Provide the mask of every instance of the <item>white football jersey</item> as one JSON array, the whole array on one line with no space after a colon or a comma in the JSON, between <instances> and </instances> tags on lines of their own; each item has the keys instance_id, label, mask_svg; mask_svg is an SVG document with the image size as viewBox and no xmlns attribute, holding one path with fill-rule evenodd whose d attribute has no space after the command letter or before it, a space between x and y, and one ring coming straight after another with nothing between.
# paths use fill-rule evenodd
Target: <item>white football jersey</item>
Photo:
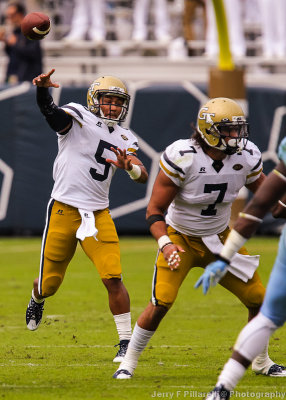
<instances>
[{"instance_id":1,"label":"white football jersey","mask_svg":"<svg viewBox=\"0 0 286 400\"><path fill-rule=\"evenodd\" d=\"M58 154L54 162L53 177L55 182L51 196L56 200L72 206L90 211L94 211L104 209L109 206L109 190L112 177L115 172L116 167L111 164L106 162L106 158L108 158L116 160L116 155L109 149L113 147L127 150L127 154L131 154L138 150L138 145L137 140L131 131L116 125L111 133L103 120L94 115L85 107L76 103L69 103L61 108L74 118L72 127L68 133L64 135L58 134Z\"/></svg>"},{"instance_id":2,"label":"white football jersey","mask_svg":"<svg viewBox=\"0 0 286 400\"><path fill-rule=\"evenodd\" d=\"M174 200L169 206L166 218L166 222L178 231L187 235L200 236L207 236L220 233L228 226L231 212L231 205L236 198L240 189L245 185L253 182L261 176L262 168L261 154L256 145L249 141L246 149L242 153L228 156L222 161L214 161L197 145L195 139L177 140L167 147L160 160L160 166L162 170L180 189Z\"/></svg>"}]
</instances>

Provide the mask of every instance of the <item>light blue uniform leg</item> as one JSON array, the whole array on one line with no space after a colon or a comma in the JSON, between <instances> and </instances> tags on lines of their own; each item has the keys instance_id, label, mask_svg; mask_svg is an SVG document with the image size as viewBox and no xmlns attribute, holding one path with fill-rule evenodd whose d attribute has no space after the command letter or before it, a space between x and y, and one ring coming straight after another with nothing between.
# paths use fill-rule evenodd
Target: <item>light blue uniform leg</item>
<instances>
[{"instance_id":1,"label":"light blue uniform leg","mask_svg":"<svg viewBox=\"0 0 286 400\"><path fill-rule=\"evenodd\" d=\"M286 225L285 225L281 234L278 252L275 263L273 267L269 281L267 287L265 296L261 310L262 314L267 317L272 321L278 326L282 326L286 320Z\"/></svg>"}]
</instances>

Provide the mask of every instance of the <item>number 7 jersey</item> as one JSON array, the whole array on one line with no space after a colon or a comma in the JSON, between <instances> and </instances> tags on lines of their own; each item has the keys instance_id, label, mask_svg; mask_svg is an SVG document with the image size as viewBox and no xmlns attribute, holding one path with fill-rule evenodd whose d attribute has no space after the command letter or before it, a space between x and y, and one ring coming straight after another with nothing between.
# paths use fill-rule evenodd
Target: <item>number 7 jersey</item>
<instances>
[{"instance_id":1,"label":"number 7 jersey","mask_svg":"<svg viewBox=\"0 0 286 400\"><path fill-rule=\"evenodd\" d=\"M51 197L58 201L77 208L81 208L90 211L102 210L109 206L109 189L112 178L117 168L106 161L106 158L116 160L115 154L111 151L111 147L125 149L127 154L134 154L138 148L137 140L130 130L125 129L117 125L110 131L103 120L91 113L88 109L81 105L76 103L69 103L61 108L73 117L73 123L72 127L67 134L63 135L58 134L58 154L54 163L53 174L54 181L55 181Z\"/></svg>"},{"instance_id":2,"label":"number 7 jersey","mask_svg":"<svg viewBox=\"0 0 286 400\"><path fill-rule=\"evenodd\" d=\"M236 198L240 189L245 185L252 183L259 178L262 172L262 163L261 154L256 145L249 141L246 149L233 155L227 155L223 161L215 161L206 154L194 139L177 140L165 149L160 161L160 168L180 189L167 211L166 222L181 233L193 236L207 236L220 233L225 230L229 222L231 211L231 205Z\"/></svg>"}]
</instances>

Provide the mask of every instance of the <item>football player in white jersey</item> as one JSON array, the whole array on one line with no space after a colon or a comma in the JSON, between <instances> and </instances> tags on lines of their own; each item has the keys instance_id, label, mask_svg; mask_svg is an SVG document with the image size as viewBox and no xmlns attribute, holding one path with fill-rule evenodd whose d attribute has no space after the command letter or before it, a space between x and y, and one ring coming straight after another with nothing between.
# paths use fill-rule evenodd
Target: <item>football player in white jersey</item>
<instances>
[{"instance_id":1,"label":"football player in white jersey","mask_svg":"<svg viewBox=\"0 0 286 400\"><path fill-rule=\"evenodd\" d=\"M175 301L178 291L186 276L193 267L205 267L215 259L213 253L219 252L229 232L228 224L230 219L231 205L244 185L254 193L265 178L262 169L261 153L255 145L248 140L248 126L242 108L234 101L227 98L215 98L207 102L199 111L196 130L190 139L176 141L166 148L161 157L160 165L161 169L154 184L153 190L146 214L151 233L158 242L159 248L154 271L151 302L139 317L135 326L126 356L113 377L119 379L130 379L135 369L140 355L155 332L160 322ZM247 308L250 320L258 313L264 297L265 290L256 270L259 260L259 256L249 256L246 249L242 247L236 255L231 267L220 283L221 285L237 296ZM283 367L276 364L269 358L267 346L255 361L253 367L256 373L268 375L284 375Z\"/></svg>"},{"instance_id":2,"label":"football player in white jersey","mask_svg":"<svg viewBox=\"0 0 286 400\"><path fill-rule=\"evenodd\" d=\"M255 357L261 352L276 329L282 326L286 320L286 224L281 233L278 252L267 287L264 301L258 315L249 322L240 333L234 347L231 357L225 365L212 392L207 396L207 400L229 399L230 394L244 374L246 370ZM210 284L214 285L224 276L235 253L254 233L268 210L274 205L272 212L275 217L285 217L286 209L285 199L286 189L286 138L284 138L280 145L278 154L280 161L273 171L268 176L252 199L240 214L224 246L217 256L217 260L208 266L196 284L196 288L203 284L204 294L208 291Z\"/></svg>"},{"instance_id":3,"label":"football player in white jersey","mask_svg":"<svg viewBox=\"0 0 286 400\"><path fill-rule=\"evenodd\" d=\"M87 92L87 107L76 103L70 103L61 107L55 105L48 88L60 86L51 81L52 70L47 74L42 74L33 79L33 84L37 86L37 104L51 127L58 135L58 154L54 163L53 173L54 185L47 211L46 223L43 236L39 277L34 281L31 299L26 310L26 321L28 329L36 330L41 322L45 298L54 295L62 283L67 267L75 252L78 241L86 254L95 265L108 292L109 306L114 318L119 337L119 349L113 361L120 362L124 357L131 335L130 301L128 293L122 282L119 243L117 232L109 211L109 189L112 178L117 168L126 170L132 180L138 183L146 183L148 176L147 171L135 154L138 147L137 139L130 130L122 128L118 123L124 121L128 111L129 97L126 87L120 79L110 76L100 77L93 82Z\"/></svg>"}]
</instances>

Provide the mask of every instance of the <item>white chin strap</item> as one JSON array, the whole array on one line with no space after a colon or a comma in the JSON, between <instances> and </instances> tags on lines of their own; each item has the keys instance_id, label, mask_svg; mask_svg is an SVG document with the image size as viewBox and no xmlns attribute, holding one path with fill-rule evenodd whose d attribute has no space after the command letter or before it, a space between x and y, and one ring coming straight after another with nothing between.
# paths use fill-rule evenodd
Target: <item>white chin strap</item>
<instances>
[{"instance_id":1,"label":"white chin strap","mask_svg":"<svg viewBox=\"0 0 286 400\"><path fill-rule=\"evenodd\" d=\"M104 116L104 114L101 109L102 108L99 108L100 112L100 116L105 124L109 127L113 127L117 124L118 124L119 121L118 120L110 119Z\"/></svg>"}]
</instances>

